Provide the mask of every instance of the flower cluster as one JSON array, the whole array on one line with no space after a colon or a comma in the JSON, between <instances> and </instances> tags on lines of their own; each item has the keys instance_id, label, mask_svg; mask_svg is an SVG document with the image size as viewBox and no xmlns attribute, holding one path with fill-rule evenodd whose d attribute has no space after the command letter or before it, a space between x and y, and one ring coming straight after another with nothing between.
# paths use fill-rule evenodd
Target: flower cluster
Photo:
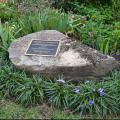
<instances>
[{"instance_id":1,"label":"flower cluster","mask_svg":"<svg viewBox=\"0 0 120 120\"><path fill-rule=\"evenodd\" d=\"M94 104L94 102L91 98L88 102L88 104L92 107ZM83 111L87 106L84 104L82 104L80 108L82 108L79 110Z\"/></svg>"},{"instance_id":2,"label":"flower cluster","mask_svg":"<svg viewBox=\"0 0 120 120\"><path fill-rule=\"evenodd\" d=\"M103 88L99 88L98 91L98 92L101 97L105 95L105 90Z\"/></svg>"},{"instance_id":3,"label":"flower cluster","mask_svg":"<svg viewBox=\"0 0 120 120\"><path fill-rule=\"evenodd\" d=\"M103 88L99 88L97 91L96 88L93 87L92 90L93 92L97 92L99 95L101 97L105 95L105 90ZM79 86L77 86L71 90L73 91L73 92L79 95L82 91L81 90ZM88 104L90 107L94 106L95 102L93 99L88 99ZM61 79L57 80L57 82L64 85L65 84L66 84L65 80ZM86 104L82 104L80 108L81 112L82 111L87 107ZM91 81L86 81L85 84L89 84L90 82Z\"/></svg>"},{"instance_id":4,"label":"flower cluster","mask_svg":"<svg viewBox=\"0 0 120 120\"><path fill-rule=\"evenodd\" d=\"M92 106L94 105L94 101L93 100L89 100L89 105Z\"/></svg>"}]
</instances>

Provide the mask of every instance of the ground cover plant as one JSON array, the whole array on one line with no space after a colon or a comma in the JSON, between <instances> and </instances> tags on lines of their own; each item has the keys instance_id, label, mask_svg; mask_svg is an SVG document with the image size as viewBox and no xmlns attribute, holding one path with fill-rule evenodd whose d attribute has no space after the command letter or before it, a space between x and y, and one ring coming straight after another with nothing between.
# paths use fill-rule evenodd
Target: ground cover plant
<instances>
[{"instance_id":1,"label":"ground cover plant","mask_svg":"<svg viewBox=\"0 0 120 120\"><path fill-rule=\"evenodd\" d=\"M83 83L74 84L64 80L61 76L52 80L47 80L41 76L31 76L23 71L19 71L13 66L9 60L7 50L11 42L15 39L24 35L42 30L49 29L55 29L69 36L77 38L80 41L106 54L120 54L120 23L118 17L114 16L111 10L113 10L108 5L105 9L104 6L100 8L96 7L97 2L95 2L93 6L90 4L82 4L83 2L81 0L81 4L77 3L69 3L70 7L69 10L65 8L67 12L66 13L60 9L53 9L49 7L44 9L38 9L34 12L30 10L22 15L20 12L12 12L16 6L14 5L15 1L10 2L12 3L0 4L0 8L2 8L1 20L0 25L0 94L1 98L0 107L0 118L19 118L38 118L42 118L41 114L40 114L38 109L34 108L32 112L27 109L32 106L46 104L54 110L49 117L54 119L63 118L63 119L82 118L88 117L89 118L103 118L116 117L120 114L120 70L113 71L109 75L105 77L99 82L91 80L87 80ZM115 0L114 3L114 9L118 9L119 7ZM17 104L13 103L4 99L12 99ZM12 9L9 14L7 13L8 9ZM14 110L9 113L9 109ZM6 106L3 102L7 102ZM23 112L27 110L27 114ZM21 105L25 106L26 108L22 107ZM57 5L61 4L60 1ZM100 4L103 5L103 3Z\"/></svg>"},{"instance_id":2,"label":"ground cover plant","mask_svg":"<svg viewBox=\"0 0 120 120\"><path fill-rule=\"evenodd\" d=\"M20 103L27 107L28 106L42 103L43 101L54 107L62 110L66 109L70 109L73 112L79 112L82 118L85 114L87 114L91 116L96 114L99 118L102 117L106 117L106 115L115 115L119 114L120 109L119 107L120 101L119 103L120 97L119 91L120 84L119 79L120 81L120 72L116 71L109 76L110 77L105 77L102 82L85 81L85 83L81 84L77 84L77 86L66 81L62 79L46 81L39 76L40 77L33 76L29 78L24 72L17 71L11 66L5 67L5 65L3 69L3 66L0 71L1 71L0 76L1 76L0 81L0 89L1 93L4 97L8 97L14 98L16 102Z\"/></svg>"}]
</instances>

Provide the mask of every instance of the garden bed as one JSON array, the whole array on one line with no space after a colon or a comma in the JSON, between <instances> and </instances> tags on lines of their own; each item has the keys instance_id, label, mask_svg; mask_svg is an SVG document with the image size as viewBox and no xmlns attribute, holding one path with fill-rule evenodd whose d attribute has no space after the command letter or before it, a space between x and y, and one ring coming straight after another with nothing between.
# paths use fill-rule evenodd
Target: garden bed
<instances>
[{"instance_id":1,"label":"garden bed","mask_svg":"<svg viewBox=\"0 0 120 120\"><path fill-rule=\"evenodd\" d=\"M25 106L29 108L31 106L40 105L45 103L51 108L56 109L51 118L62 118L61 114L66 118L70 118L67 116L71 116L71 118L79 118L87 116L93 118L95 117L100 118L108 118L109 115L118 116L120 112L120 70L113 71L101 80L101 82L97 82L92 80L87 80L83 83L74 84L68 81L65 81L62 76L55 79L49 80L42 77L38 75L36 77L35 75L31 76L22 71L17 70L11 63L9 60L7 50L11 42L15 39L34 32L41 31L39 30L53 29L57 30L69 36L74 37L81 41L81 42L94 48L105 54L111 55L115 54L118 56L115 58L119 60L120 48L120 23L119 18L113 15L111 7L106 2L106 7L101 3L102 6L99 8L97 4L94 5L86 3L82 4L77 3L70 5L70 11L66 8L66 4L62 3L62 11L57 9L59 4L53 8L47 7L40 9L40 7L33 7L34 11L28 7L27 12L20 12L16 6L15 0L13 3L0 4L0 8L2 12L0 15L1 20L0 27L0 94L6 98L10 98L16 102ZM0 118L5 118L1 116L1 115L6 113L5 111L3 114L3 108L0 113ZM32 6L32 0L31 3L27 6ZM11 114L6 118L11 118ZM37 116L38 119L42 116ZM82 19L86 17L89 19ZM37 117L32 116L33 119ZM66 114L63 113L67 110ZM62 112L56 112L58 111L64 111ZM24 7L19 8L19 10ZM67 12L62 12L65 10ZM28 116L27 118L32 118Z\"/></svg>"}]
</instances>

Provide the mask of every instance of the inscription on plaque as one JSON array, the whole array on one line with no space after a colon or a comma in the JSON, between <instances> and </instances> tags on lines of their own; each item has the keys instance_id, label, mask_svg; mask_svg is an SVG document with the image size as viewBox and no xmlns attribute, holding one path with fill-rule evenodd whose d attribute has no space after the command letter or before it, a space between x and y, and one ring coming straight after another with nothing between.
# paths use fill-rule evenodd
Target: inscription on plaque
<instances>
[{"instance_id":1,"label":"inscription on plaque","mask_svg":"<svg viewBox=\"0 0 120 120\"><path fill-rule=\"evenodd\" d=\"M32 40L30 44L26 53L26 55L34 55L49 56L56 56L59 48L60 42L61 41L48 41L44 40L46 41L36 40Z\"/></svg>"}]
</instances>

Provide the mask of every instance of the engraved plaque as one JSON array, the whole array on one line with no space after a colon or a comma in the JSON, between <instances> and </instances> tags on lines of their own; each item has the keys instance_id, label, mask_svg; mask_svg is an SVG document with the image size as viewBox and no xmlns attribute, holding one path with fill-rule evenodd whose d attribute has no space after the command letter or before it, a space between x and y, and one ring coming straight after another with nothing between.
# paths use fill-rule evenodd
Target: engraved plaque
<instances>
[{"instance_id":1,"label":"engraved plaque","mask_svg":"<svg viewBox=\"0 0 120 120\"><path fill-rule=\"evenodd\" d=\"M59 49L60 41L55 40L57 41L51 41L47 40L43 41L39 40L32 40L27 50L25 55L34 55L49 56L56 56Z\"/></svg>"}]
</instances>

